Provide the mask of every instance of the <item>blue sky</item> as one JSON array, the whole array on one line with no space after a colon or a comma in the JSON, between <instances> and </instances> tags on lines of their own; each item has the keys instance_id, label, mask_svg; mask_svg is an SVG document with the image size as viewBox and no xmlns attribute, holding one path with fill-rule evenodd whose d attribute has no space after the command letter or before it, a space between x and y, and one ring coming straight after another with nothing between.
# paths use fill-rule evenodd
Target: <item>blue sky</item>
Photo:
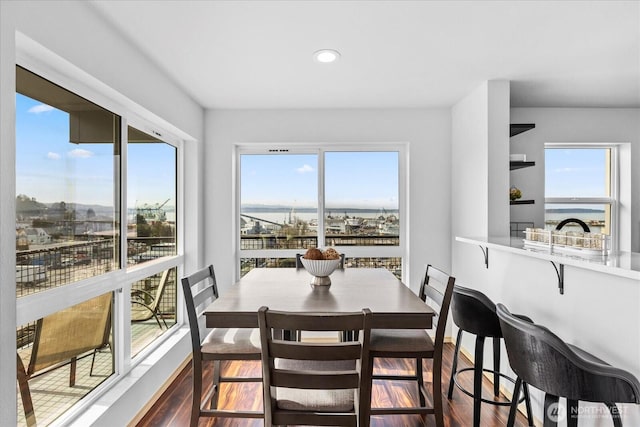
<instances>
[{"instance_id":1,"label":"blue sky","mask_svg":"<svg viewBox=\"0 0 640 427\"><path fill-rule=\"evenodd\" d=\"M577 149L547 148L545 152L545 197L606 197L606 149L600 148Z\"/></svg>"},{"instance_id":2,"label":"blue sky","mask_svg":"<svg viewBox=\"0 0 640 427\"><path fill-rule=\"evenodd\" d=\"M325 194L327 207L347 207L381 209L398 209L398 152L326 152L325 157ZM316 154L294 154L282 155L241 155L241 196L242 204L282 205L300 207L317 207L318 169L318 159Z\"/></svg>"},{"instance_id":3,"label":"blue sky","mask_svg":"<svg viewBox=\"0 0 640 427\"><path fill-rule=\"evenodd\" d=\"M16 94L16 194L24 194L44 203L64 201L68 203L96 204L106 206L113 206L114 196L114 157L112 144L74 144L69 142L69 117L67 113L20 94ZM128 173L129 177L128 199L129 207L146 203L151 204L162 203L168 198L173 198L167 205L175 206L175 149L167 144L130 144L128 149L129 159Z\"/></svg>"}]
</instances>

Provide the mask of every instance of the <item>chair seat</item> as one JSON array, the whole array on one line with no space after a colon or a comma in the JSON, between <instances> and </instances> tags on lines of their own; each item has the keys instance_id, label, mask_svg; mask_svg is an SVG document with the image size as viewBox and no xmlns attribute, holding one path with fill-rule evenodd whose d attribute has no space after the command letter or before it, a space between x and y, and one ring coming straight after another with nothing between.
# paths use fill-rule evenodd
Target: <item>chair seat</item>
<instances>
[{"instance_id":1,"label":"chair seat","mask_svg":"<svg viewBox=\"0 0 640 427\"><path fill-rule=\"evenodd\" d=\"M242 328L216 328L211 330L202 343L201 348L203 359L208 359L207 354L215 355L215 359L219 360L226 359L257 360L261 359L260 338L258 329Z\"/></svg>"},{"instance_id":2,"label":"chair seat","mask_svg":"<svg viewBox=\"0 0 640 427\"><path fill-rule=\"evenodd\" d=\"M371 332L370 353L398 353L407 354L410 358L414 353L415 355L433 353L434 349L434 344L432 339L425 330L418 329L414 330L376 329Z\"/></svg>"},{"instance_id":3,"label":"chair seat","mask_svg":"<svg viewBox=\"0 0 640 427\"><path fill-rule=\"evenodd\" d=\"M276 387L276 404L279 409L295 411L340 412L345 412L354 410L355 390L351 389L320 390L314 389L303 389ZM355 364L353 360L345 361L326 361L328 362L299 360L277 359L276 364L277 369L285 370L304 371L342 371L355 369Z\"/></svg>"}]
</instances>

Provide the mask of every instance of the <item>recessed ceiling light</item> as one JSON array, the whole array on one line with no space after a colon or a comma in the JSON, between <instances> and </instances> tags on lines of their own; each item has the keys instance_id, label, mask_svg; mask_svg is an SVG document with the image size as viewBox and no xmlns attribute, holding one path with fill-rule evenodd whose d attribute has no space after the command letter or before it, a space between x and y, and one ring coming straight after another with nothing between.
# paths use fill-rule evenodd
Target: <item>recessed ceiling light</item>
<instances>
[{"instance_id":1,"label":"recessed ceiling light","mask_svg":"<svg viewBox=\"0 0 640 427\"><path fill-rule=\"evenodd\" d=\"M340 54L338 51L330 49L323 49L315 52L314 54L314 58L317 62L324 63L331 63L336 61L340 58Z\"/></svg>"}]
</instances>

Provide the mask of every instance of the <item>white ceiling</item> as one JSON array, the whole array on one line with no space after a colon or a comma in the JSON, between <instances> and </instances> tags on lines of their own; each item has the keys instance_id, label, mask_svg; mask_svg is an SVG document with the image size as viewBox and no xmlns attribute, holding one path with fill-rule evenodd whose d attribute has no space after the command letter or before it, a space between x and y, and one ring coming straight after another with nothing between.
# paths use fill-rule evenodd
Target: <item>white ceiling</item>
<instances>
[{"instance_id":1,"label":"white ceiling","mask_svg":"<svg viewBox=\"0 0 640 427\"><path fill-rule=\"evenodd\" d=\"M91 2L101 14L205 108L411 108L451 106L486 80L507 79L511 81L511 106L570 107L640 107L640 2L636 1L212 1L110 1L96 0ZM312 53L321 48L337 49L342 55L340 61L331 65L315 63Z\"/></svg>"}]
</instances>

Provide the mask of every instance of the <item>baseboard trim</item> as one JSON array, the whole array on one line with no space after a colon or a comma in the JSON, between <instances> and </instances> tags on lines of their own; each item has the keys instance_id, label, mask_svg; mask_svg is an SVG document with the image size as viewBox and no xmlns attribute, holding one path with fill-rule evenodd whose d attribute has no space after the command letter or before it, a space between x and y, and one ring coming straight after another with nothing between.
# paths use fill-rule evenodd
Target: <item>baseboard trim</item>
<instances>
[{"instance_id":1,"label":"baseboard trim","mask_svg":"<svg viewBox=\"0 0 640 427\"><path fill-rule=\"evenodd\" d=\"M188 356L162 385L130 422L127 425L127 427L135 427L144 417L147 413L152 407L159 399L166 390L171 386L174 381L180 374L183 370L191 361L191 356L192 355Z\"/></svg>"}]
</instances>

